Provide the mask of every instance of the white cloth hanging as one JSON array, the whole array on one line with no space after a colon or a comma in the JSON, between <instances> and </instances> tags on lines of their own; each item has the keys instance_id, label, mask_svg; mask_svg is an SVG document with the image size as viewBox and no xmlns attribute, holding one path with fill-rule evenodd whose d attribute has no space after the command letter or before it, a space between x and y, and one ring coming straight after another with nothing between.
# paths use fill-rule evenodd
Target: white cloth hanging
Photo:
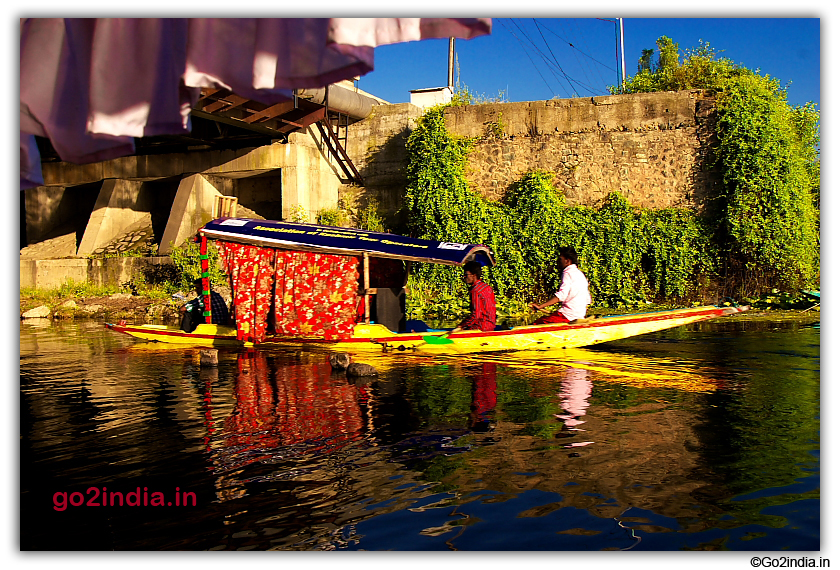
<instances>
[{"instance_id":1,"label":"white cloth hanging","mask_svg":"<svg viewBox=\"0 0 840 570\"><path fill-rule=\"evenodd\" d=\"M373 71L374 46L437 37L469 38L490 33L490 19L382 18L313 18L309 19L207 18L192 19L176 18L22 18L20 30L20 73L21 189L43 184L35 135L48 138L62 160L81 164L112 159L134 153L134 137L188 133L189 114L203 87L218 87L269 105L293 98L293 89L321 87Z\"/></svg>"}]
</instances>

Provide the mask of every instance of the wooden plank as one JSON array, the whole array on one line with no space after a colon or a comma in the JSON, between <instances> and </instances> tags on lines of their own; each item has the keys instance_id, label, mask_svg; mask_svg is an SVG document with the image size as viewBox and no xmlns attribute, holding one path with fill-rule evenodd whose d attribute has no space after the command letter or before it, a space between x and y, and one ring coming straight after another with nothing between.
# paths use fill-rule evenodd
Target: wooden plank
<instances>
[{"instance_id":1,"label":"wooden plank","mask_svg":"<svg viewBox=\"0 0 840 570\"><path fill-rule=\"evenodd\" d=\"M286 133L296 130L298 128L305 128L312 124L321 120L325 115L326 109L322 107L293 121L282 117L278 117L277 120L288 124L280 127L279 130Z\"/></svg>"},{"instance_id":2,"label":"wooden plank","mask_svg":"<svg viewBox=\"0 0 840 570\"><path fill-rule=\"evenodd\" d=\"M255 113L249 117L245 118L244 121L250 124L258 121L262 121L271 119L295 109L295 105L293 101L288 101L273 105L261 111Z\"/></svg>"},{"instance_id":3,"label":"wooden plank","mask_svg":"<svg viewBox=\"0 0 840 570\"><path fill-rule=\"evenodd\" d=\"M202 109L206 112L212 113L219 110L227 110L235 108L247 103L250 100L234 94L230 94L206 106Z\"/></svg>"},{"instance_id":4,"label":"wooden plank","mask_svg":"<svg viewBox=\"0 0 840 570\"><path fill-rule=\"evenodd\" d=\"M231 125L244 129L260 133L275 139L281 139L285 137L285 133L278 130L259 125L254 125L246 123L240 119L237 119L217 114L213 114L194 109L191 112L192 115L197 117Z\"/></svg>"}]
</instances>

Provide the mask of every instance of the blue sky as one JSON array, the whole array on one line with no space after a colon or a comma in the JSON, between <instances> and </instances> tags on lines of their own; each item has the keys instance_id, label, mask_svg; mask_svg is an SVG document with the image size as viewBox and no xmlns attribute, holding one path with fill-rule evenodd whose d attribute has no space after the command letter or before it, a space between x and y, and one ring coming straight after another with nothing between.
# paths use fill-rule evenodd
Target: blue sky
<instances>
[{"instance_id":1,"label":"blue sky","mask_svg":"<svg viewBox=\"0 0 840 570\"><path fill-rule=\"evenodd\" d=\"M617 18L605 17L535 18L494 18L492 35L468 40L456 40L457 81L475 95L492 99L503 92L506 100L521 101L606 95L608 86L618 83L616 39ZM624 18L624 45L625 67L628 77L636 73L639 58L644 48L656 48L656 39L664 35L675 41L682 52L708 43L722 57L779 80L782 86L788 85L788 99L791 104L820 103L820 17L800 18L784 17L762 18L732 17L714 18ZM447 85L449 41L442 39L381 46L375 51L375 70L359 79L360 88L392 103L409 102L409 90Z\"/></svg>"}]
</instances>

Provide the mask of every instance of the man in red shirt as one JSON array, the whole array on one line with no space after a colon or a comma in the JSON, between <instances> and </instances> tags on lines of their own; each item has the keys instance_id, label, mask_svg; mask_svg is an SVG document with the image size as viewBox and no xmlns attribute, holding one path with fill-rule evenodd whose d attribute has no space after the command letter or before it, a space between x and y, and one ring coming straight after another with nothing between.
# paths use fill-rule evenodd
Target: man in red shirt
<instances>
[{"instance_id":1,"label":"man in red shirt","mask_svg":"<svg viewBox=\"0 0 840 570\"><path fill-rule=\"evenodd\" d=\"M481 280L482 272L482 267L478 262L470 261L465 264L463 280L468 286L470 294L470 314L452 332L463 330L474 330L491 331L495 329L496 321L496 308L495 297L492 287Z\"/></svg>"}]
</instances>

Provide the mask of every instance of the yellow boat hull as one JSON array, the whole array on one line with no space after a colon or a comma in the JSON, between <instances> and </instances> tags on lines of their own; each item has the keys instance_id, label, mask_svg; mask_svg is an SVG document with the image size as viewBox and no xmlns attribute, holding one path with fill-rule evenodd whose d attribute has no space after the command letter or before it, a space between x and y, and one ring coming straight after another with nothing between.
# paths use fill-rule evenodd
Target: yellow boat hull
<instances>
[{"instance_id":1,"label":"yellow boat hull","mask_svg":"<svg viewBox=\"0 0 840 570\"><path fill-rule=\"evenodd\" d=\"M695 308L586 319L568 324L528 325L488 332L476 331L462 331L448 335L447 340L434 341L431 337L444 335L446 331L395 333L380 324L356 324L352 338L333 341L318 338L269 336L261 347L292 347L311 346L351 352L414 351L432 354L470 354L509 351L535 351L542 352L583 347L663 330L745 311L750 307L725 307L705 306ZM237 340L235 327L206 324L199 325L193 333L187 333L176 327L161 325L129 325L121 324L105 324L110 329L144 340L204 347L253 347L254 343Z\"/></svg>"}]
</instances>

